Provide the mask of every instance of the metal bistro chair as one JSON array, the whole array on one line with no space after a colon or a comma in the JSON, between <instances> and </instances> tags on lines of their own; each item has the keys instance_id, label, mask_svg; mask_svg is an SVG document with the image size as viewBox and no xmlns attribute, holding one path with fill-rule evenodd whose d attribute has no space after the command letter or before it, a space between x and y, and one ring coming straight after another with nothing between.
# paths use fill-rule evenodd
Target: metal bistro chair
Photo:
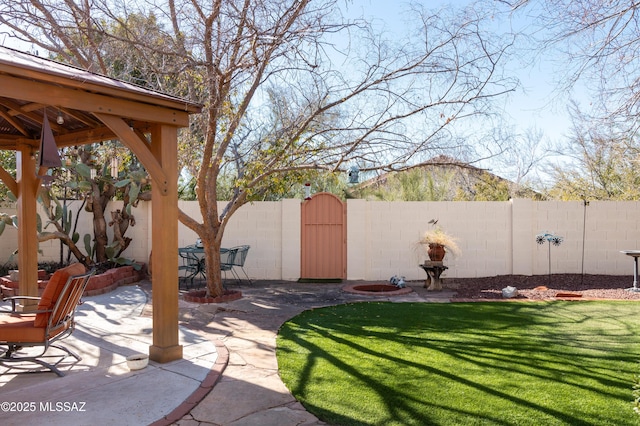
<instances>
[{"instance_id":1,"label":"metal bistro chair","mask_svg":"<svg viewBox=\"0 0 640 426\"><path fill-rule=\"evenodd\" d=\"M239 274L236 270L236 267L240 268L244 274L250 285L252 282L248 275L244 269L244 265L250 246L248 245L243 245L241 246L234 247L231 249L236 249L237 253L234 259L233 266L234 266L231 270L234 275L238 281L238 283L242 281Z\"/></svg>"},{"instance_id":2,"label":"metal bistro chair","mask_svg":"<svg viewBox=\"0 0 640 426\"><path fill-rule=\"evenodd\" d=\"M230 249L220 249L220 270L225 273L224 277L226 280L226 271L233 271L234 262L238 251L235 247Z\"/></svg>"},{"instance_id":3,"label":"metal bistro chair","mask_svg":"<svg viewBox=\"0 0 640 426\"><path fill-rule=\"evenodd\" d=\"M193 286L194 279L199 275L204 275L204 271L202 267L202 263L200 258L196 255L192 247L184 247L178 249L178 253L180 257L181 261L181 265L179 267L179 271L185 271L185 275L180 277L179 280L184 282L189 281L190 285Z\"/></svg>"},{"instance_id":4,"label":"metal bistro chair","mask_svg":"<svg viewBox=\"0 0 640 426\"><path fill-rule=\"evenodd\" d=\"M75 357L76 362L82 360L80 356L57 342L71 335L75 327L74 317L78 305L89 280L94 271L87 272L83 264L76 263L57 271L53 274L43 292L41 297L21 296L15 296L4 299L11 302L12 312L4 312L0 317L0 347L5 346L4 352L0 358L0 364L9 367L8 363L20 363L10 365L19 370L34 371L21 364L25 362L38 364L44 367L60 376L65 376L56 366L69 356ZM16 312L16 302L25 299L38 300L37 310L30 312ZM51 346L65 352L61 355L44 355ZM48 358L59 358L57 362L51 363L44 360Z\"/></svg>"}]
</instances>

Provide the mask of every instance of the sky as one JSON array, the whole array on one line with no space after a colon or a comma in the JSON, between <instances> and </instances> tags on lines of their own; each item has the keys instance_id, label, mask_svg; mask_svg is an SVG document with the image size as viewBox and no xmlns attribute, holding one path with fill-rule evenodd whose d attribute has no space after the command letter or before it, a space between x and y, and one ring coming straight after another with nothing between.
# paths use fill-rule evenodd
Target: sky
<instances>
[{"instance_id":1,"label":"sky","mask_svg":"<svg viewBox=\"0 0 640 426\"><path fill-rule=\"evenodd\" d=\"M553 74L554 66L549 57L535 58L531 57L524 60L530 60L531 64L524 66L522 62L516 60L507 64L507 69L520 80L521 86L501 104L504 116L518 131L523 131L529 128L535 128L543 131L546 138L556 141L564 139L568 133L571 125L569 117L566 111L566 94L562 95L557 92ZM401 32L405 30L406 9L409 3L405 1L373 0L349 0L347 10L350 15L373 19L391 33L395 31ZM414 0L433 9L449 5L459 8L473 2L469 0ZM509 23L496 23L496 31L503 31L505 25L525 26L530 24L522 19Z\"/></svg>"},{"instance_id":2,"label":"sky","mask_svg":"<svg viewBox=\"0 0 640 426\"><path fill-rule=\"evenodd\" d=\"M543 160L524 178L535 186L548 186L553 184L554 177L547 173L550 165L565 168L574 163L574 159L558 154L550 154L546 149L567 146L571 136L572 121L567 109L572 100L577 101L582 108L588 107L587 91L577 86L569 93L558 90L558 79L566 65L561 57L550 52L541 53L529 43L530 37L523 37L516 45L519 58L514 57L505 63L507 75L519 79L519 87L512 93L502 99L496 106L504 122L500 128L510 134L539 134L542 138L536 152ZM407 11L411 1L403 0L346 0L348 16L357 16L371 19L390 33L402 33L406 28ZM535 26L534 19L521 12L517 16L496 15L493 22L494 30L501 35L507 30L518 32L522 30L532 31ZM513 156L504 158L490 158L473 164L478 167L485 168L495 174L511 180L518 180L518 167L510 165L514 160ZM411 2L421 4L426 8L436 10L443 7L462 8L477 2L477 0L412 0ZM483 0L483 5L493 6L501 4L494 0ZM537 4L532 2L529 9L524 11L535 15Z\"/></svg>"},{"instance_id":3,"label":"sky","mask_svg":"<svg viewBox=\"0 0 640 426\"><path fill-rule=\"evenodd\" d=\"M553 68L548 58L538 58L533 65L525 66L519 62L508 63L508 69L520 80L521 86L517 91L504 100L502 107L506 118L519 130L523 131L528 128L535 128L543 131L546 137L554 141L564 139L568 133L571 124L566 111L566 96L560 96L554 91ZM405 31L409 1L401 0L342 0L342 4L348 16L353 17L364 17L372 20L382 29L391 34ZM444 6L462 7L471 3L473 0L412 0L430 8L437 9ZM30 50L29 46L20 45L14 40L3 37L0 41L2 45L26 51ZM514 25L528 25L521 20ZM497 27L497 31L503 30Z\"/></svg>"},{"instance_id":4,"label":"sky","mask_svg":"<svg viewBox=\"0 0 640 426\"><path fill-rule=\"evenodd\" d=\"M555 143L561 143L567 139L570 132L571 122L566 110L568 97L566 94L559 95L555 90L553 66L550 57L524 58L531 61L525 65L520 61L507 62L507 69L509 74L519 79L521 86L513 93L504 98L498 105L507 128L521 134L533 129L542 132L544 141ZM404 0L338 0L348 17L363 17L374 22L376 26L390 35L403 33L407 27L406 21L409 2ZM473 0L412 0L424 5L431 10L446 6L461 7L471 4ZM521 27L530 24L521 18L513 23L495 18L495 30L499 32L512 25ZM10 39L2 38L0 44L25 51L31 50L29 46L19 45ZM512 178L494 167L488 166L494 172L504 177Z\"/></svg>"}]
</instances>

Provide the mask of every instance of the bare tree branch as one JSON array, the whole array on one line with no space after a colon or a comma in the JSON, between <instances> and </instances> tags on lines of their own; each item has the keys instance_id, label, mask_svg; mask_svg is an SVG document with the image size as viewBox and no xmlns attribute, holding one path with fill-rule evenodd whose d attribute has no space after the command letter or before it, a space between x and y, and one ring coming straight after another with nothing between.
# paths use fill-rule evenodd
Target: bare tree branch
<instances>
[{"instance_id":1,"label":"bare tree branch","mask_svg":"<svg viewBox=\"0 0 640 426\"><path fill-rule=\"evenodd\" d=\"M483 140L481 120L492 113L492 102L513 90L516 82L502 74L501 65L513 44L513 37L488 33L493 10L483 10L481 2L464 10L445 9L433 12L419 7L411 11L417 28L405 37L387 40L365 20L344 20L338 0L216 0L209 2L194 0L167 0L165 4L96 0L90 3L83 0L17 0L0 5L0 20L15 37L27 40L69 62L202 102L206 106L201 117L195 118L188 134L183 134L179 157L197 178L196 192L202 217L201 223L180 212L180 220L199 235L205 244L209 293L222 293L218 254L227 222L239 207L268 193L284 192L311 170L343 171L356 164L364 170L397 170L411 168L441 154L471 157L482 150L481 157L491 151L473 145ZM223 209L218 208L218 181L223 173L233 181L230 201Z\"/></svg>"}]
</instances>

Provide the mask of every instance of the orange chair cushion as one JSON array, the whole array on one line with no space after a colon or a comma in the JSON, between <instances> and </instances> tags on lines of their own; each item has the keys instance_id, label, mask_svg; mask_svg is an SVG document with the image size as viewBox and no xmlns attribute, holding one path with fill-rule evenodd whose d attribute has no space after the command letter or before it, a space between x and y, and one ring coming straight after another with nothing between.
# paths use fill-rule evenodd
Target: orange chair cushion
<instances>
[{"instance_id":1,"label":"orange chair cushion","mask_svg":"<svg viewBox=\"0 0 640 426\"><path fill-rule=\"evenodd\" d=\"M52 310L69 277L82 274L86 272L86 269L84 265L80 263L75 263L58 270L52 275L41 296L37 309L40 310ZM45 313L38 313L35 318L34 327L46 327L50 315L50 311Z\"/></svg>"},{"instance_id":2,"label":"orange chair cushion","mask_svg":"<svg viewBox=\"0 0 640 426\"><path fill-rule=\"evenodd\" d=\"M10 314L12 315L0 315L0 342L7 343L18 343L22 342L27 343L34 343L43 342L45 337L45 328L41 327L35 327L34 324L35 319L33 315L28 316L24 315Z\"/></svg>"}]
</instances>

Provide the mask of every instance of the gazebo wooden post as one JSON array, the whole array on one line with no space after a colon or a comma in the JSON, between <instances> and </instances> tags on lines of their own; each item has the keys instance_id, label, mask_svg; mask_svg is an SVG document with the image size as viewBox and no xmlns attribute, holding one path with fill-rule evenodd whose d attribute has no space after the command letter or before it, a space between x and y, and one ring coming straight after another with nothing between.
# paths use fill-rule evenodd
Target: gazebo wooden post
<instances>
[{"instance_id":1,"label":"gazebo wooden post","mask_svg":"<svg viewBox=\"0 0 640 426\"><path fill-rule=\"evenodd\" d=\"M159 185L154 185L152 176L152 274L153 332L153 344L150 348L150 359L163 363L182 358L183 348L179 345L178 324L179 320L178 301L179 292L178 281L178 198L177 127L162 125L155 125L151 132L151 151L165 172L167 181L167 190L165 194L159 189Z\"/></svg>"},{"instance_id":2,"label":"gazebo wooden post","mask_svg":"<svg viewBox=\"0 0 640 426\"><path fill-rule=\"evenodd\" d=\"M20 145L16 152L17 214L19 223L18 230L18 250L19 282L19 295L38 296L38 249L36 196L38 188L38 181L36 177L35 160L32 156L33 148L27 145ZM26 311L35 309L37 301L26 301L22 309Z\"/></svg>"}]
</instances>

